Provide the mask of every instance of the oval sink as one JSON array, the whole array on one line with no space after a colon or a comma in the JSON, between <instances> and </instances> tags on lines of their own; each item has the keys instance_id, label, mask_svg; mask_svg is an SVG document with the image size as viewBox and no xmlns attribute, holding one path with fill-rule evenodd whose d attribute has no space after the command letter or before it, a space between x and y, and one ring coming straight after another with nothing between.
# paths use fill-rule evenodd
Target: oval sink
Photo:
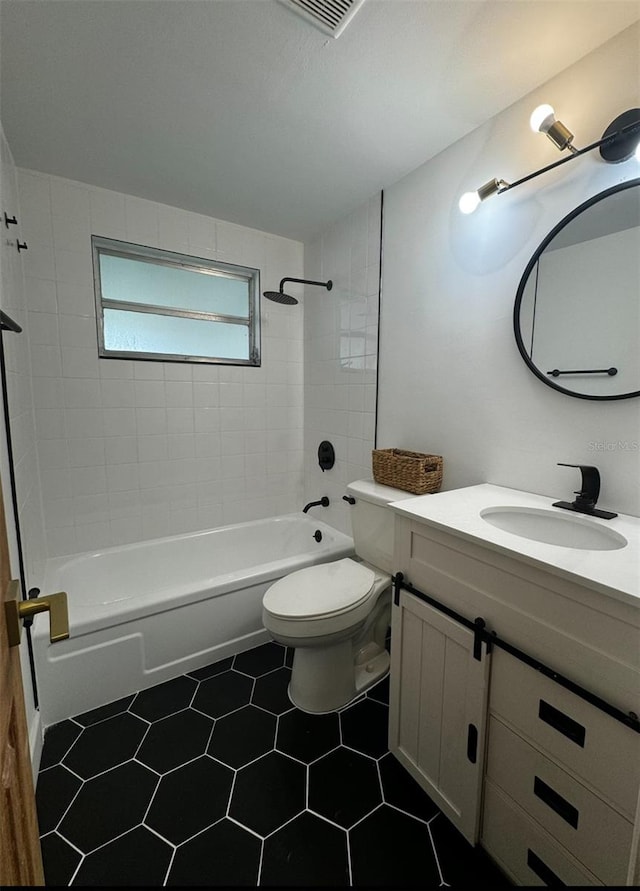
<instances>
[{"instance_id":1,"label":"oval sink","mask_svg":"<svg viewBox=\"0 0 640 891\"><path fill-rule=\"evenodd\" d=\"M487 507L480 511L480 516L488 523L506 532L532 540L562 547L587 550L611 550L623 548L628 543L626 538L614 530L595 523L592 519L572 514L565 515L549 510L511 506Z\"/></svg>"}]
</instances>

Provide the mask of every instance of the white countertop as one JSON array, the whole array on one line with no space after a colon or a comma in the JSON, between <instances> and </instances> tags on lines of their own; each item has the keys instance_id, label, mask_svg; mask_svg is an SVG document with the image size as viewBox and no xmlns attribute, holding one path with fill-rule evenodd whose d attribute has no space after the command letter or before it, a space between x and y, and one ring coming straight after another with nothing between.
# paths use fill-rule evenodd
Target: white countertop
<instances>
[{"instance_id":1,"label":"white countertop","mask_svg":"<svg viewBox=\"0 0 640 891\"><path fill-rule=\"evenodd\" d=\"M415 497L389 504L397 513L536 566L617 599L640 607L640 518L623 515L607 520L574 513L551 506L558 499L489 484L480 485ZM533 540L496 528L481 517L480 511L486 508L510 507L542 509L584 519L590 523L602 525L623 535L629 544L616 550L588 550L549 544Z\"/></svg>"}]
</instances>

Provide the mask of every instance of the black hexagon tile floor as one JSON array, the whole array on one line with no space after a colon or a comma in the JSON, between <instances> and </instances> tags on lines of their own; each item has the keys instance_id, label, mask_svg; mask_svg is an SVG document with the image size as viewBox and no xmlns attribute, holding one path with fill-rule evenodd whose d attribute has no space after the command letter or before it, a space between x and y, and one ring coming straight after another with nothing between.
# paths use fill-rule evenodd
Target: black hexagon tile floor
<instances>
[{"instance_id":1,"label":"black hexagon tile floor","mask_svg":"<svg viewBox=\"0 0 640 891\"><path fill-rule=\"evenodd\" d=\"M389 683L386 678L343 711L313 717L293 707L287 695L292 653L275 643L269 643L60 723L47 730L37 787L37 801L47 885L126 886L294 887L487 888L509 887L509 883L481 850L469 846L387 749Z\"/></svg>"}]
</instances>

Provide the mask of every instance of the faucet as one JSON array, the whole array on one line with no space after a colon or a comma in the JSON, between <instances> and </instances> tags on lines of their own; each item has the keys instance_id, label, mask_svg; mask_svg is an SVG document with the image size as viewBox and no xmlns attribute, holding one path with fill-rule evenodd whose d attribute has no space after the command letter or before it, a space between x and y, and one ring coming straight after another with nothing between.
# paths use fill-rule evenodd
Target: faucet
<instances>
[{"instance_id":1,"label":"faucet","mask_svg":"<svg viewBox=\"0 0 640 891\"><path fill-rule=\"evenodd\" d=\"M329 506L329 499L327 496L323 496L320 500L309 502L303 509L304 514L312 507L317 506L321 506L325 507Z\"/></svg>"},{"instance_id":2,"label":"faucet","mask_svg":"<svg viewBox=\"0 0 640 891\"><path fill-rule=\"evenodd\" d=\"M554 506L592 516L608 519L616 517L616 513L595 509L600 490L600 475L598 469L594 466L569 464L558 462L558 466L565 466L580 469L582 478L582 485L579 491L574 492L578 497L572 502L561 501L553 503Z\"/></svg>"}]
</instances>

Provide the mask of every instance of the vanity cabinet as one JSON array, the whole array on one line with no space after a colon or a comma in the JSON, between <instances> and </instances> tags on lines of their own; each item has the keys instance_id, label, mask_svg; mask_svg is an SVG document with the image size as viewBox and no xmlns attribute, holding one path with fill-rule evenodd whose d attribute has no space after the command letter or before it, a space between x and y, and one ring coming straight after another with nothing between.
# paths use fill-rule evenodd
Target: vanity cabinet
<instances>
[{"instance_id":1,"label":"vanity cabinet","mask_svg":"<svg viewBox=\"0 0 640 891\"><path fill-rule=\"evenodd\" d=\"M479 842L515 883L526 885L636 885L640 874L638 863L640 764L640 733L496 645L487 656L485 643L481 661L474 658L474 633L402 588L393 612L389 748L471 843ZM613 598L524 560L454 535L418 519L396 515L395 565L410 586L471 621L480 616L498 637L626 713L640 711L640 611L634 604ZM471 765L467 756L468 727L472 724L478 729L477 762ZM459 786L451 785L448 771L459 771Z\"/></svg>"}]
</instances>

